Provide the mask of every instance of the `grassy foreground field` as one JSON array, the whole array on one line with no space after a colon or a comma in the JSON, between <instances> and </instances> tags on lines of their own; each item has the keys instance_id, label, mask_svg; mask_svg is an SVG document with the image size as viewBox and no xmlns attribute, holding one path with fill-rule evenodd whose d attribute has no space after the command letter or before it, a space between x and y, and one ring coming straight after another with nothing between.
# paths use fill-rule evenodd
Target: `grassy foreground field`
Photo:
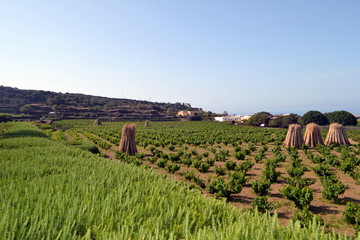
<instances>
[{"instance_id":1,"label":"grassy foreground field","mask_svg":"<svg viewBox=\"0 0 360 240\"><path fill-rule=\"evenodd\" d=\"M290 223L288 227L280 226L276 218L239 211L222 201L204 197L198 190L190 190L188 186L160 175L151 169L108 160L79 149L65 146L50 139L33 125L16 123L0 124L0 131L2 135L0 142L0 239L336 239L343 239L344 237L325 233L316 223L307 228L300 228L299 224Z\"/></svg>"}]
</instances>

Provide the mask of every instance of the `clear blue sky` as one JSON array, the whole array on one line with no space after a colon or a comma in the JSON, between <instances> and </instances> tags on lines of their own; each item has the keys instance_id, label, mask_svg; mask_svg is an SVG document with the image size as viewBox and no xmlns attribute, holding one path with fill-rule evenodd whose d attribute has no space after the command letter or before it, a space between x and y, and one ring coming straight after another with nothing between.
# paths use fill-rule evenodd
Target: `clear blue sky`
<instances>
[{"instance_id":1,"label":"clear blue sky","mask_svg":"<svg viewBox=\"0 0 360 240\"><path fill-rule=\"evenodd\" d=\"M346 110L360 115L360 1L334 1L330 0L304 1L205 1L189 0L139 1L135 0L123 1L16 1L0 1L0 85L16 87L23 89L37 89L61 92L82 93L102 96L148 100L162 102L182 102L214 112L251 113L264 110L274 113L290 112L303 113L309 110L329 111Z\"/></svg>"}]
</instances>

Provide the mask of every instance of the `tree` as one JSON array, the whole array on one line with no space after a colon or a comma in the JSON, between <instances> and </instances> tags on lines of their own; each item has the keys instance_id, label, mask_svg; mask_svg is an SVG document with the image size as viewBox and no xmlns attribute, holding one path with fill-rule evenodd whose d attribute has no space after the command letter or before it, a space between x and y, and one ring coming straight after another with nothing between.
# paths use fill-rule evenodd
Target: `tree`
<instances>
[{"instance_id":1,"label":"tree","mask_svg":"<svg viewBox=\"0 0 360 240\"><path fill-rule=\"evenodd\" d=\"M278 116L280 117L276 117L272 119L269 121L269 125L267 126L271 127L276 128L281 128L283 124L283 120L284 116Z\"/></svg>"},{"instance_id":2,"label":"tree","mask_svg":"<svg viewBox=\"0 0 360 240\"><path fill-rule=\"evenodd\" d=\"M300 116L296 114L291 113L291 114L284 116L280 116L276 118L270 120L269 125L269 127L288 128L289 124L295 124L299 123L299 120Z\"/></svg>"},{"instance_id":3,"label":"tree","mask_svg":"<svg viewBox=\"0 0 360 240\"><path fill-rule=\"evenodd\" d=\"M319 125L327 125L329 124L329 120L325 117L325 115L318 111L312 110L304 114L302 118L301 117L301 122L303 125L307 125L309 123L315 123Z\"/></svg>"},{"instance_id":4,"label":"tree","mask_svg":"<svg viewBox=\"0 0 360 240\"><path fill-rule=\"evenodd\" d=\"M268 112L266 112L262 111L264 112L259 112L251 116L248 122L250 124L248 125L256 126L260 126L262 124L268 125L270 120L272 116L272 114Z\"/></svg>"},{"instance_id":5,"label":"tree","mask_svg":"<svg viewBox=\"0 0 360 240\"><path fill-rule=\"evenodd\" d=\"M12 116L8 114L0 114L0 122L8 122L12 120Z\"/></svg>"},{"instance_id":6,"label":"tree","mask_svg":"<svg viewBox=\"0 0 360 240\"><path fill-rule=\"evenodd\" d=\"M356 126L357 124L357 120L355 116L349 112L343 110L341 111L336 111L323 114L326 116L330 123L339 123L343 125L344 126L349 125Z\"/></svg>"}]
</instances>

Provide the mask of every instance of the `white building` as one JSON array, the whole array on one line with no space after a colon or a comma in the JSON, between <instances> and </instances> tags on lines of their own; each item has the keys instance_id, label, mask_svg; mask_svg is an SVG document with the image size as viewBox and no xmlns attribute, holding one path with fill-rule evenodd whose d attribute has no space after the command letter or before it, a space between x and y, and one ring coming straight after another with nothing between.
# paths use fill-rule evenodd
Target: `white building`
<instances>
[{"instance_id":1,"label":"white building","mask_svg":"<svg viewBox=\"0 0 360 240\"><path fill-rule=\"evenodd\" d=\"M192 111L179 111L178 114L178 116L183 116L181 117L190 116L195 116L198 114L196 112Z\"/></svg>"},{"instance_id":2,"label":"white building","mask_svg":"<svg viewBox=\"0 0 360 240\"><path fill-rule=\"evenodd\" d=\"M240 121L242 120L240 115L235 115L233 116L227 116L215 117L215 121L223 122L228 121Z\"/></svg>"}]
</instances>

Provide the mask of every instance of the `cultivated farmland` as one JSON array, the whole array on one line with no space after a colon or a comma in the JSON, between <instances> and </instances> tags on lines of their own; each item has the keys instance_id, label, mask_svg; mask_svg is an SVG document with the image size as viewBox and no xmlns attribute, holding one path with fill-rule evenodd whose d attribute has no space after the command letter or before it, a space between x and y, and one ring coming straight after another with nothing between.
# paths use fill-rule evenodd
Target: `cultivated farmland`
<instances>
[{"instance_id":1,"label":"cultivated farmland","mask_svg":"<svg viewBox=\"0 0 360 240\"><path fill-rule=\"evenodd\" d=\"M300 220L303 225L307 225L310 219L315 218L329 229L334 229L340 233L355 234L353 226L345 221L343 216L347 202L360 202L359 189L360 175L358 167L360 163L360 145L348 146L320 146L316 148L306 148L298 149L281 147L286 135L286 129L271 129L229 125L225 123L209 122L152 122L150 127L145 127L143 122L137 123L137 129L136 140L139 153L132 157L117 151L121 135L121 129L124 123L114 122L106 122L99 126L93 126L91 121L62 121L54 123L54 127L61 131L62 139L91 142L97 145L103 153L113 158L136 165L147 165L161 173L183 181L207 195L226 199L234 206L245 209L257 209L263 212L276 210L282 223L287 224L290 219ZM349 137L357 137L356 130L348 133ZM322 130L323 139L328 131Z\"/></svg>"},{"instance_id":2,"label":"cultivated farmland","mask_svg":"<svg viewBox=\"0 0 360 240\"><path fill-rule=\"evenodd\" d=\"M0 142L0 193L0 239L293 239L331 239L337 237L333 234L325 234L317 223L310 223L309 227L301 228L300 222L290 223L287 228L279 224L276 216L237 210L223 201L205 197L201 191L211 195L215 195L221 199L227 198L236 206L249 206L257 195L266 197L256 197L259 212L265 205L263 199L273 201L278 198L279 202L285 204L277 210L287 207L291 213L297 204L283 198L276 186L287 192L282 186L293 186L281 177L290 174L282 171L292 161L296 163L305 150L283 149L277 145L286 136L283 130L244 128L212 123L184 123L180 122L160 123L151 123L151 127L145 128L138 122L137 137L139 153L134 158L115 152L123 123L105 123L101 126L92 126L92 122L80 121L67 121L56 123L56 128L67 130L44 131L55 138L68 141L52 141L41 131L33 125L14 123L0 124L1 137ZM80 149L83 145L71 141L86 141L96 143L103 152L111 156L117 156L122 161L113 161ZM341 154L338 158L341 167L343 152L353 158L358 156L357 148L352 147L348 149L324 149L315 152L313 158L328 156L327 150L337 153L341 150ZM352 186L349 187L336 204L320 197L319 201L325 204L343 207L346 194ZM356 167L343 174L344 170L330 167L340 181L351 172L357 173ZM166 178L158 174L146 165L179 179L183 179L187 184ZM275 180L271 170L264 174L261 168L266 165L281 174ZM310 210L314 213L314 202L317 197L314 192L314 200L308 204L304 200L299 206L310 206ZM309 179L316 178L309 166L302 178ZM275 157L279 159L278 164L264 162ZM270 181L270 192L266 191L265 181ZM307 167L307 159L299 162ZM89 143L86 149L94 151ZM261 175L268 176L264 180ZM315 183L308 188L313 189ZM255 185L257 179L260 183Z\"/></svg>"}]
</instances>

